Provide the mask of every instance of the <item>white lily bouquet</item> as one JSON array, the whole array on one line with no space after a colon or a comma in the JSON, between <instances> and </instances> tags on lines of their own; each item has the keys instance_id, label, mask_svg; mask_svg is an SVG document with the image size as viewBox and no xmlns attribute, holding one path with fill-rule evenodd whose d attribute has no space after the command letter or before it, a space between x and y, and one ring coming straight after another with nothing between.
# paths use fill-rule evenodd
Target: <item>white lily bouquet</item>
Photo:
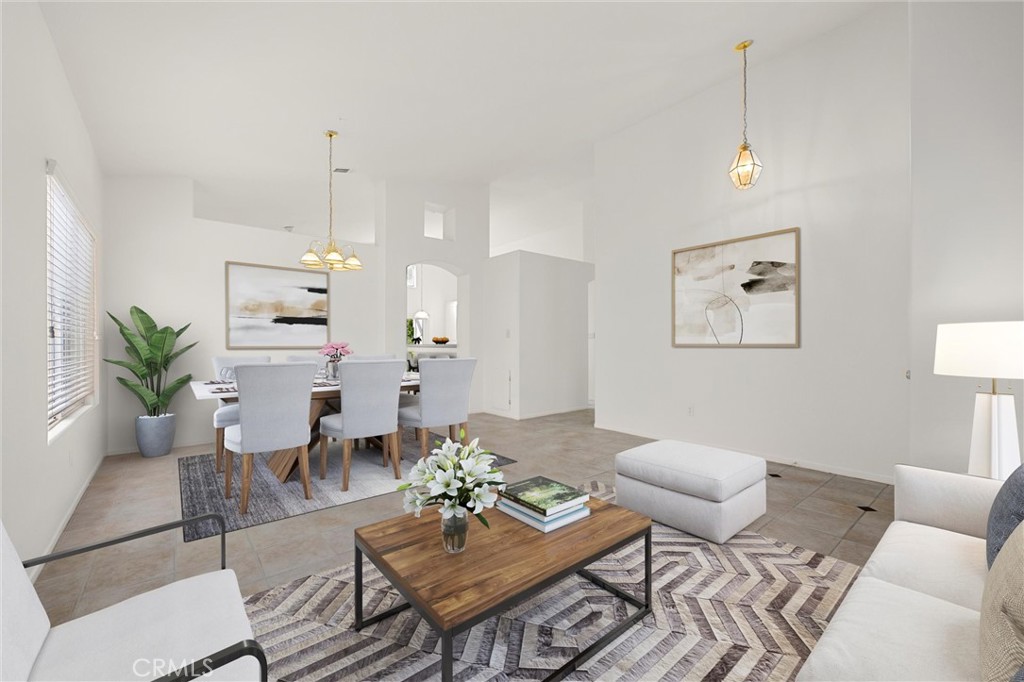
<instances>
[{"instance_id":1,"label":"white lily bouquet","mask_svg":"<svg viewBox=\"0 0 1024 682\"><path fill-rule=\"evenodd\" d=\"M477 438L467 445L455 443L449 438L427 458L421 458L413 467L409 475L410 482L400 485L397 490L405 490L404 508L406 512L414 512L418 518L424 506L441 505L442 521L464 518L470 512L489 529L489 524L481 512L493 507L497 499L497 492L505 489L504 474L493 465L495 457L487 451L479 447Z\"/></svg>"}]
</instances>

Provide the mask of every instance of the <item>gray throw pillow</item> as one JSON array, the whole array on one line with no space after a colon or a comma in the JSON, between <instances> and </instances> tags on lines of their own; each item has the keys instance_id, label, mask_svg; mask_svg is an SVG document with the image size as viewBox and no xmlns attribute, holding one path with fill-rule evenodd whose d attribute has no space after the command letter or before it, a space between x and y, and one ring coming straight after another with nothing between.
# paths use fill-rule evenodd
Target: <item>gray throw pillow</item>
<instances>
[{"instance_id":1,"label":"gray throw pillow","mask_svg":"<svg viewBox=\"0 0 1024 682\"><path fill-rule=\"evenodd\" d=\"M1007 478L997 494L990 511L987 528L987 562L990 569L1003 545L1011 534L1024 519L1024 465L1021 465Z\"/></svg>"}]
</instances>

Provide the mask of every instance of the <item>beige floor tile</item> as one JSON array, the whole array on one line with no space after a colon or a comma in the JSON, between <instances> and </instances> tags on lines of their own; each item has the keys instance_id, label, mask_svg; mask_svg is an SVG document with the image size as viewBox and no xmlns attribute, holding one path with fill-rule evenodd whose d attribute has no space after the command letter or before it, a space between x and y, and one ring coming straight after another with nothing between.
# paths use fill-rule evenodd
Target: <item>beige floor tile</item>
<instances>
[{"instance_id":1,"label":"beige floor tile","mask_svg":"<svg viewBox=\"0 0 1024 682\"><path fill-rule=\"evenodd\" d=\"M778 520L826 533L840 539L854 524L856 519L838 517L827 514L796 508L778 516Z\"/></svg>"},{"instance_id":2,"label":"beige floor tile","mask_svg":"<svg viewBox=\"0 0 1024 682\"><path fill-rule=\"evenodd\" d=\"M869 496L873 499L886 487L885 484L853 478L845 476L836 475L824 484L824 487L836 489L841 489Z\"/></svg>"},{"instance_id":3,"label":"beige floor tile","mask_svg":"<svg viewBox=\"0 0 1024 682\"><path fill-rule=\"evenodd\" d=\"M831 552L832 556L860 566L864 566L871 554L874 548L872 545L863 544L844 539L840 541L836 547Z\"/></svg>"},{"instance_id":4,"label":"beige floor tile","mask_svg":"<svg viewBox=\"0 0 1024 682\"><path fill-rule=\"evenodd\" d=\"M816 513L827 514L833 516L848 519L852 522L857 521L865 512L856 506L850 504L834 501L812 496L800 502L796 507L797 509Z\"/></svg>"},{"instance_id":5,"label":"beige floor tile","mask_svg":"<svg viewBox=\"0 0 1024 682\"><path fill-rule=\"evenodd\" d=\"M805 549L824 554L830 554L841 539L833 535L799 525L776 518L764 525L758 532L764 536L794 544Z\"/></svg>"},{"instance_id":6,"label":"beige floor tile","mask_svg":"<svg viewBox=\"0 0 1024 682\"><path fill-rule=\"evenodd\" d=\"M140 548L114 547L98 551L86 588L87 592L99 589L133 585L154 578L174 575L174 546L168 544L160 547L146 547Z\"/></svg>"},{"instance_id":7,"label":"beige floor tile","mask_svg":"<svg viewBox=\"0 0 1024 682\"><path fill-rule=\"evenodd\" d=\"M868 506L875 500L875 495L870 493L866 493L859 491L836 487L822 486L813 493L813 497L819 498L854 506L858 506L863 505Z\"/></svg>"},{"instance_id":8,"label":"beige floor tile","mask_svg":"<svg viewBox=\"0 0 1024 682\"><path fill-rule=\"evenodd\" d=\"M775 517L769 514L764 514L746 527L745 530L756 532L760 532L763 527L775 518Z\"/></svg>"},{"instance_id":9,"label":"beige floor tile","mask_svg":"<svg viewBox=\"0 0 1024 682\"><path fill-rule=\"evenodd\" d=\"M41 602L48 613L60 610L69 603L72 610L83 592L89 577L89 572L76 573L50 578L37 580L35 584L36 590Z\"/></svg>"},{"instance_id":10,"label":"beige floor tile","mask_svg":"<svg viewBox=\"0 0 1024 682\"><path fill-rule=\"evenodd\" d=\"M874 520L873 514L869 513L859 521L844 535L844 539L866 545L875 546L884 534L888 524Z\"/></svg>"},{"instance_id":11,"label":"beige floor tile","mask_svg":"<svg viewBox=\"0 0 1024 682\"><path fill-rule=\"evenodd\" d=\"M820 485L829 481L833 478L833 474L814 470L801 468L793 466L787 466L774 473L779 473L783 480L794 480L810 484L816 484Z\"/></svg>"},{"instance_id":12,"label":"beige floor tile","mask_svg":"<svg viewBox=\"0 0 1024 682\"><path fill-rule=\"evenodd\" d=\"M297 565L307 565L331 559L336 556L336 552L323 538L319 533L315 532L311 535L291 536L285 538L278 544L256 549L265 576L268 577L285 572Z\"/></svg>"},{"instance_id":13,"label":"beige floor tile","mask_svg":"<svg viewBox=\"0 0 1024 682\"><path fill-rule=\"evenodd\" d=\"M96 611L129 598L158 588L173 582L173 572L168 574L149 578L130 585L118 585L86 589L76 605L73 614L74 619Z\"/></svg>"}]
</instances>

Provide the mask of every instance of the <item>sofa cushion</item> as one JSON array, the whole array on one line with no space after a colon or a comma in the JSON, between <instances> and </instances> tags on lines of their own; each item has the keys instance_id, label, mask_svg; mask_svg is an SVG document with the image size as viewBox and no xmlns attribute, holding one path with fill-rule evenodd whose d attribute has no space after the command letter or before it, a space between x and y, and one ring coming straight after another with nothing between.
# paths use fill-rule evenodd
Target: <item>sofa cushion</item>
<instances>
[{"instance_id":1,"label":"sofa cushion","mask_svg":"<svg viewBox=\"0 0 1024 682\"><path fill-rule=\"evenodd\" d=\"M922 593L866 576L861 576L856 581L797 676L800 681L872 681L965 680L977 679L981 668L979 644L979 612Z\"/></svg>"},{"instance_id":2,"label":"sofa cushion","mask_svg":"<svg viewBox=\"0 0 1024 682\"><path fill-rule=\"evenodd\" d=\"M671 440L660 440L617 453L615 460L615 469L618 474L670 490L721 503L765 478L766 468L764 459L752 455L696 444Z\"/></svg>"},{"instance_id":3,"label":"sofa cushion","mask_svg":"<svg viewBox=\"0 0 1024 682\"><path fill-rule=\"evenodd\" d=\"M986 583L982 602L980 636L983 679L988 680L1024 679L1024 524L1020 524L1006 541L993 564Z\"/></svg>"},{"instance_id":4,"label":"sofa cushion","mask_svg":"<svg viewBox=\"0 0 1024 682\"><path fill-rule=\"evenodd\" d=\"M862 574L911 589L975 610L979 610L988 571L985 560L985 540L971 536L925 525L896 520L888 528L864 567Z\"/></svg>"},{"instance_id":5,"label":"sofa cushion","mask_svg":"<svg viewBox=\"0 0 1024 682\"><path fill-rule=\"evenodd\" d=\"M987 555L988 567L992 566L1000 549L1014 530L1024 519L1024 465L1021 465L1006 479L996 496L991 508L988 520L987 539Z\"/></svg>"},{"instance_id":6,"label":"sofa cushion","mask_svg":"<svg viewBox=\"0 0 1024 682\"><path fill-rule=\"evenodd\" d=\"M234 572L230 570L221 570L181 580L55 627L48 634L28 680L60 680L99 681L153 679L242 640L253 637ZM205 680L259 680L259 666L255 659L247 657L233 662L199 679Z\"/></svg>"},{"instance_id":7,"label":"sofa cushion","mask_svg":"<svg viewBox=\"0 0 1024 682\"><path fill-rule=\"evenodd\" d=\"M0 523L0 598L2 602L0 609L0 680L25 680L50 629L50 622L17 552L4 527Z\"/></svg>"}]
</instances>

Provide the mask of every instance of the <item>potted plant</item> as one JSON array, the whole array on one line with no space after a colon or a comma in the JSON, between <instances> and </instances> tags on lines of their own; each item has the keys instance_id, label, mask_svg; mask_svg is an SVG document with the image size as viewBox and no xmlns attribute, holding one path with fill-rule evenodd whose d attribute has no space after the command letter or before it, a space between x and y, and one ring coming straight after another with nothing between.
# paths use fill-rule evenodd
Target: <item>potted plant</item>
<instances>
[{"instance_id":1,"label":"potted plant","mask_svg":"<svg viewBox=\"0 0 1024 682\"><path fill-rule=\"evenodd\" d=\"M146 414L136 418L136 438L140 453L147 458L169 454L173 444L176 422L175 415L166 411L175 394L192 379L192 374L187 374L172 381L168 379L168 371L172 362L197 344L193 343L178 350L174 349L177 339L188 329L190 323L177 330L170 327L158 327L150 315L137 306L131 306L130 316L135 328L133 329L108 312L126 343L125 350L130 360L105 359L105 361L129 370L137 381L118 376L116 380L134 394L144 406Z\"/></svg>"}]
</instances>

